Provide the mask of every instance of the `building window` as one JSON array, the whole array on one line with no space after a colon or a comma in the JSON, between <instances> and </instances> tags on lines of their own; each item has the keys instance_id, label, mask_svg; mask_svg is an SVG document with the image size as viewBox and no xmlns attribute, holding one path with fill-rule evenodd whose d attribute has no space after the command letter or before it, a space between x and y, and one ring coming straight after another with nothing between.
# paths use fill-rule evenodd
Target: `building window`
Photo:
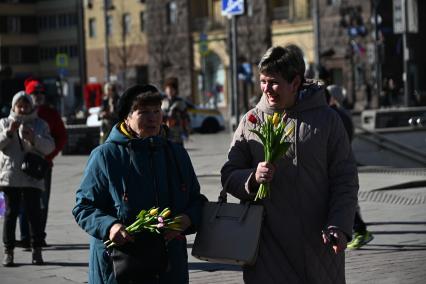
<instances>
[{"instance_id":1,"label":"building window","mask_svg":"<svg viewBox=\"0 0 426 284\"><path fill-rule=\"evenodd\" d=\"M105 6L106 4L107 9L113 9L113 1L111 0L104 0Z\"/></svg>"},{"instance_id":2,"label":"building window","mask_svg":"<svg viewBox=\"0 0 426 284\"><path fill-rule=\"evenodd\" d=\"M74 27L72 26L77 26L77 15L74 13L70 13L72 14L67 14L67 17L69 26Z\"/></svg>"},{"instance_id":3,"label":"building window","mask_svg":"<svg viewBox=\"0 0 426 284\"><path fill-rule=\"evenodd\" d=\"M145 31L145 27L146 19L145 20L146 14L144 12L140 12L140 31L143 32Z\"/></svg>"},{"instance_id":4,"label":"building window","mask_svg":"<svg viewBox=\"0 0 426 284\"><path fill-rule=\"evenodd\" d=\"M95 38L96 36L96 18L90 18L89 21L89 37L91 38Z\"/></svg>"},{"instance_id":5,"label":"building window","mask_svg":"<svg viewBox=\"0 0 426 284\"><path fill-rule=\"evenodd\" d=\"M176 1L172 1L167 4L167 24L172 25L177 23L177 6Z\"/></svg>"},{"instance_id":6,"label":"building window","mask_svg":"<svg viewBox=\"0 0 426 284\"><path fill-rule=\"evenodd\" d=\"M17 47L13 48L9 48L9 60L10 64L17 64L21 63L21 57L22 59L21 52L21 48Z\"/></svg>"},{"instance_id":7,"label":"building window","mask_svg":"<svg viewBox=\"0 0 426 284\"><path fill-rule=\"evenodd\" d=\"M56 29L57 27L57 19L56 15L49 15L48 18L48 29Z\"/></svg>"},{"instance_id":8,"label":"building window","mask_svg":"<svg viewBox=\"0 0 426 284\"><path fill-rule=\"evenodd\" d=\"M40 16L38 20L39 24L39 28L40 30L44 30L48 28L48 20L47 16Z\"/></svg>"},{"instance_id":9,"label":"building window","mask_svg":"<svg viewBox=\"0 0 426 284\"><path fill-rule=\"evenodd\" d=\"M106 19L106 33L109 37L110 36L112 35L113 21L113 17L110 15L108 15Z\"/></svg>"},{"instance_id":10,"label":"building window","mask_svg":"<svg viewBox=\"0 0 426 284\"><path fill-rule=\"evenodd\" d=\"M290 0L273 0L272 3L272 14L273 20L278 20L289 19L290 17Z\"/></svg>"},{"instance_id":11,"label":"building window","mask_svg":"<svg viewBox=\"0 0 426 284\"><path fill-rule=\"evenodd\" d=\"M122 22L123 34L129 34L131 31L131 15L129 13L125 13L124 15L123 13Z\"/></svg>"},{"instance_id":12,"label":"building window","mask_svg":"<svg viewBox=\"0 0 426 284\"><path fill-rule=\"evenodd\" d=\"M68 15L64 14L60 14L59 16L58 14L58 26L59 28L63 28L67 26L67 18L66 16Z\"/></svg>"},{"instance_id":13,"label":"building window","mask_svg":"<svg viewBox=\"0 0 426 284\"><path fill-rule=\"evenodd\" d=\"M7 29L8 33L20 33L21 29L21 27L20 18L16 16L10 16L8 17L7 18Z\"/></svg>"},{"instance_id":14,"label":"building window","mask_svg":"<svg viewBox=\"0 0 426 284\"><path fill-rule=\"evenodd\" d=\"M94 8L93 7L93 0L85 0L87 8L90 9Z\"/></svg>"},{"instance_id":15,"label":"building window","mask_svg":"<svg viewBox=\"0 0 426 284\"><path fill-rule=\"evenodd\" d=\"M70 46L69 47L69 51L68 53L69 57L77 57L78 55L78 46L76 45L72 45Z\"/></svg>"}]
</instances>

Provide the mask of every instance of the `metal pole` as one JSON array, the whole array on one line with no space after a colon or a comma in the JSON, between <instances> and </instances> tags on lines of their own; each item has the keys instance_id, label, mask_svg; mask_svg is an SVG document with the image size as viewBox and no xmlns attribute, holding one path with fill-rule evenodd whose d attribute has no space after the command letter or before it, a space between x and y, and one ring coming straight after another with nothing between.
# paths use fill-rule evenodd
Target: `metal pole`
<instances>
[{"instance_id":1,"label":"metal pole","mask_svg":"<svg viewBox=\"0 0 426 284\"><path fill-rule=\"evenodd\" d=\"M375 63L376 83L376 94L378 102L378 106L380 106L380 95L383 87L382 86L382 78L381 61L380 54L381 44L379 41L378 17L378 6L380 2L380 0L375 0L373 6L374 12L375 34L375 59L376 65Z\"/></svg>"},{"instance_id":2,"label":"metal pole","mask_svg":"<svg viewBox=\"0 0 426 284\"><path fill-rule=\"evenodd\" d=\"M228 97L229 121L229 127L231 134L232 134L235 129L234 126L235 125L234 120L235 111L234 108L235 103L234 102L234 92L233 79L232 72L233 68L232 66L233 62L231 58L232 56L232 21L231 17L228 17L227 34L228 42L227 40L229 57L230 58L229 63L229 68L227 68L227 75L228 81L227 79L228 85L227 83Z\"/></svg>"},{"instance_id":3,"label":"metal pole","mask_svg":"<svg viewBox=\"0 0 426 284\"><path fill-rule=\"evenodd\" d=\"M109 46L108 23L107 24L108 19L108 14L107 12L109 7L107 6L109 1L105 0L104 1L103 0L104 4L103 10L104 16L104 28L105 34L104 32L105 42L104 53L105 73L105 82L109 82L110 80L110 65Z\"/></svg>"},{"instance_id":4,"label":"metal pole","mask_svg":"<svg viewBox=\"0 0 426 284\"><path fill-rule=\"evenodd\" d=\"M356 79L355 74L356 70L355 63L355 57L354 59L355 53L353 45L354 44L356 44L352 38L350 38L350 40L349 44L351 53L350 55L351 75L351 106L352 110L355 106L356 100Z\"/></svg>"},{"instance_id":5,"label":"metal pole","mask_svg":"<svg viewBox=\"0 0 426 284\"><path fill-rule=\"evenodd\" d=\"M233 107L234 111L233 112L235 116L235 127L238 126L239 122L239 115L240 117L239 111L238 90L238 84L237 63L237 20L236 16L232 16L231 21L231 30L232 38L231 36L232 44L232 87L233 103L234 103Z\"/></svg>"},{"instance_id":6,"label":"metal pole","mask_svg":"<svg viewBox=\"0 0 426 284\"><path fill-rule=\"evenodd\" d=\"M201 101L204 106L206 105L206 98L207 88L206 81L207 83L206 76L207 78L206 69L207 71L206 64L206 59L204 55L201 55L202 73L202 99Z\"/></svg>"},{"instance_id":7,"label":"metal pole","mask_svg":"<svg viewBox=\"0 0 426 284\"><path fill-rule=\"evenodd\" d=\"M409 80L408 72L408 68L409 50L407 44L407 31L408 27L407 22L407 2L406 0L402 0L402 9L404 28L402 35L403 43L403 70L404 92L404 104L407 108L408 107L410 102L409 97L409 88L408 84Z\"/></svg>"},{"instance_id":8,"label":"metal pole","mask_svg":"<svg viewBox=\"0 0 426 284\"><path fill-rule=\"evenodd\" d=\"M79 52L79 72L81 89L83 89L87 81L86 66L86 61L85 40L85 35L84 14L84 0L79 0L77 6L78 12L79 18L78 16L79 28L78 27L79 42L78 46Z\"/></svg>"},{"instance_id":9,"label":"metal pole","mask_svg":"<svg viewBox=\"0 0 426 284\"><path fill-rule=\"evenodd\" d=\"M319 5L318 0L312 0L312 13L314 22L313 24L314 28L315 42L315 50L314 59L315 69L314 67L315 75L315 79L319 79L320 61L320 52L321 48L320 35L320 24L319 9Z\"/></svg>"}]
</instances>

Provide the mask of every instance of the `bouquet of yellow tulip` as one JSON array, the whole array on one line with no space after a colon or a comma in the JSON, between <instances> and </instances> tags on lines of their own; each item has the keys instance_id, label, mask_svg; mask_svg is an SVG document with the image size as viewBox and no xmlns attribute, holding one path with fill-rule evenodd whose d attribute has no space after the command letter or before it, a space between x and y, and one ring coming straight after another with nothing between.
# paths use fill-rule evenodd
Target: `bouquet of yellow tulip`
<instances>
[{"instance_id":1,"label":"bouquet of yellow tulip","mask_svg":"<svg viewBox=\"0 0 426 284\"><path fill-rule=\"evenodd\" d=\"M261 141L264 147L264 151L265 161L272 163L285 154L289 148L291 144L286 138L292 134L294 130L294 122L291 127L287 127L287 114L274 113L274 116L267 116L265 121L257 126L258 120L254 114L248 115L248 120L255 125L255 129L251 129L250 131L257 135ZM263 199L269 196L270 184L266 183L267 184L260 184L255 200L259 199Z\"/></svg>"},{"instance_id":2,"label":"bouquet of yellow tulip","mask_svg":"<svg viewBox=\"0 0 426 284\"><path fill-rule=\"evenodd\" d=\"M167 229L179 231L182 231L181 224L181 215L173 218L169 218L171 214L171 210L168 208L163 209L159 214L159 207L154 207L149 210L141 210L137 216L136 221L127 227L126 226L126 230L130 235L135 234L144 231L148 231L152 233L156 233L160 234L160 230ZM109 240L108 240L103 243L109 248L117 244Z\"/></svg>"}]
</instances>

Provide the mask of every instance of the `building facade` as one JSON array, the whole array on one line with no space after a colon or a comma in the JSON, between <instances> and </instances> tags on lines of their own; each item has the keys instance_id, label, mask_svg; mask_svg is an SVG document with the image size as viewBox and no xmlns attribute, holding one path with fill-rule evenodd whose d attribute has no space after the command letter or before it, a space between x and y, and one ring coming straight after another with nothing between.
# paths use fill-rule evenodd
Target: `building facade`
<instances>
[{"instance_id":1,"label":"building facade","mask_svg":"<svg viewBox=\"0 0 426 284\"><path fill-rule=\"evenodd\" d=\"M347 107L354 108L360 110L369 105L376 104L378 102L372 102L371 98L367 98L367 92L372 92L373 84L372 75L375 74L374 57L374 39L373 34L374 26L371 22L372 10L370 1L354 0L355 1L341 0L318 0L318 12L320 20L320 62L321 66L320 73L320 77L328 84L336 84L344 87L346 91L347 103Z\"/></svg>"},{"instance_id":2,"label":"building facade","mask_svg":"<svg viewBox=\"0 0 426 284\"><path fill-rule=\"evenodd\" d=\"M104 83L107 81L117 81L123 89L135 83L148 83L148 50L146 32L147 26L146 1L130 1L86 0L83 7L84 11L85 47L87 62L87 76L88 82L95 83Z\"/></svg>"},{"instance_id":3,"label":"building facade","mask_svg":"<svg viewBox=\"0 0 426 284\"><path fill-rule=\"evenodd\" d=\"M79 0L66 1L50 0L37 1L33 0L2 0L0 4L0 66L1 72L0 79L2 86L2 104L8 102L15 91L23 89L23 81L30 76L40 79L46 84L48 99L65 115L77 105L82 83L81 78L81 47L79 39L80 34L79 25Z\"/></svg>"}]
</instances>

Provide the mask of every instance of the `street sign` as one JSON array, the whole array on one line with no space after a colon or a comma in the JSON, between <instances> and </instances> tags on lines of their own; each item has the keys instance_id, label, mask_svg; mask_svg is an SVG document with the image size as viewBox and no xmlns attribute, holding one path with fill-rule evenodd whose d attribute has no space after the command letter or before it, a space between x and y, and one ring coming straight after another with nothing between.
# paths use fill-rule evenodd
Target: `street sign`
<instances>
[{"instance_id":1,"label":"street sign","mask_svg":"<svg viewBox=\"0 0 426 284\"><path fill-rule=\"evenodd\" d=\"M67 68L68 66L68 55L64 53L60 53L56 54L56 66L60 68Z\"/></svg>"},{"instance_id":2,"label":"street sign","mask_svg":"<svg viewBox=\"0 0 426 284\"><path fill-rule=\"evenodd\" d=\"M244 0L222 0L222 15L227 16L231 16L240 15L244 14Z\"/></svg>"},{"instance_id":3,"label":"street sign","mask_svg":"<svg viewBox=\"0 0 426 284\"><path fill-rule=\"evenodd\" d=\"M417 0L393 0L393 26L395 34L407 32L414 33L418 33L418 7ZM408 17L406 22L405 17ZM406 26L409 28L406 30ZM406 5L404 8L404 3Z\"/></svg>"},{"instance_id":4,"label":"street sign","mask_svg":"<svg viewBox=\"0 0 426 284\"><path fill-rule=\"evenodd\" d=\"M208 35L204 33L200 33L199 42L199 52L201 56L207 56L209 52L208 45Z\"/></svg>"}]
</instances>

